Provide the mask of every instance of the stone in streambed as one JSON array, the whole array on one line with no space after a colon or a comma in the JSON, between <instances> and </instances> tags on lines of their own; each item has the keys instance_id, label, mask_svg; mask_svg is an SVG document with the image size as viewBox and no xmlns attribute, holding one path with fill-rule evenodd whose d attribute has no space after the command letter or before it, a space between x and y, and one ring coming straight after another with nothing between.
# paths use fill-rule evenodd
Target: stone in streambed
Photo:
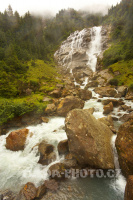
<instances>
[{"instance_id":1,"label":"stone in streambed","mask_svg":"<svg viewBox=\"0 0 133 200\"><path fill-rule=\"evenodd\" d=\"M40 158L38 162L39 163L43 165L47 165L51 163L51 162L56 160L56 155L54 151L54 146L52 144L48 144L46 141L42 141L39 145L38 147L38 151L40 154Z\"/></svg>"},{"instance_id":2,"label":"stone in streambed","mask_svg":"<svg viewBox=\"0 0 133 200\"><path fill-rule=\"evenodd\" d=\"M112 169L114 168L114 164L113 153L111 145L111 138L113 134L109 128L107 126L95 119L93 115L92 115L86 110L75 109L75 110L70 111L67 116L65 122L66 127L66 131L68 138L69 151L72 153L78 162L79 165L86 165L103 169Z\"/></svg>"},{"instance_id":3,"label":"stone in streambed","mask_svg":"<svg viewBox=\"0 0 133 200\"><path fill-rule=\"evenodd\" d=\"M18 130L14 131L11 132L6 139L6 145L5 145L7 149L14 151L24 150L25 143L29 132L29 130L25 128L25 129Z\"/></svg>"},{"instance_id":4,"label":"stone in streambed","mask_svg":"<svg viewBox=\"0 0 133 200\"><path fill-rule=\"evenodd\" d=\"M98 87L94 89L94 91L103 97L114 97L117 93L115 89L116 88L114 88L107 86L105 87Z\"/></svg>"},{"instance_id":5,"label":"stone in streambed","mask_svg":"<svg viewBox=\"0 0 133 200\"><path fill-rule=\"evenodd\" d=\"M35 199L37 192L37 190L34 184L30 182L29 181L19 193L17 197L16 196L15 200L31 200Z\"/></svg>"},{"instance_id":6,"label":"stone in streambed","mask_svg":"<svg viewBox=\"0 0 133 200\"><path fill-rule=\"evenodd\" d=\"M128 114L124 114L122 117L121 116L119 120L123 122L125 122L129 121L133 119L133 112L132 112Z\"/></svg>"},{"instance_id":7,"label":"stone in streambed","mask_svg":"<svg viewBox=\"0 0 133 200\"><path fill-rule=\"evenodd\" d=\"M65 140L61 141L60 141L57 148L58 148L58 151L60 155L63 154L65 154L69 152L68 145L68 139Z\"/></svg>"},{"instance_id":8,"label":"stone in streambed","mask_svg":"<svg viewBox=\"0 0 133 200\"><path fill-rule=\"evenodd\" d=\"M83 108L84 106L84 101L78 98L79 97L69 96L65 97L67 98L62 99L57 108L57 114L60 116L66 116L69 111L72 110L76 108Z\"/></svg>"},{"instance_id":9,"label":"stone in streambed","mask_svg":"<svg viewBox=\"0 0 133 200\"><path fill-rule=\"evenodd\" d=\"M84 89L80 89L79 92L79 98L83 100L90 100L92 97L92 92L88 90Z\"/></svg>"},{"instance_id":10,"label":"stone in streambed","mask_svg":"<svg viewBox=\"0 0 133 200\"><path fill-rule=\"evenodd\" d=\"M55 114L56 110L56 107L54 103L52 104L48 104L45 110L45 113L48 114Z\"/></svg>"},{"instance_id":11,"label":"stone in streambed","mask_svg":"<svg viewBox=\"0 0 133 200\"><path fill-rule=\"evenodd\" d=\"M104 106L103 109L104 109L103 114L108 114L113 111L113 103L111 101L109 104Z\"/></svg>"}]
</instances>

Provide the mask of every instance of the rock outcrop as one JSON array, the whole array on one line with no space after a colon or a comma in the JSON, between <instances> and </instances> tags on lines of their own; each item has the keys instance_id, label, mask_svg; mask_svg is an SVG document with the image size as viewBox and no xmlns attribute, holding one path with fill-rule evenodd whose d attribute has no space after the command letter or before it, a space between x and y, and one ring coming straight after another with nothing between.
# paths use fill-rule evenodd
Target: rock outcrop
<instances>
[{"instance_id":1,"label":"rock outcrop","mask_svg":"<svg viewBox=\"0 0 133 200\"><path fill-rule=\"evenodd\" d=\"M29 130L25 128L26 129L17 130L10 133L6 139L6 148L10 150L15 151L24 150L25 143L29 132Z\"/></svg>"},{"instance_id":2,"label":"rock outcrop","mask_svg":"<svg viewBox=\"0 0 133 200\"><path fill-rule=\"evenodd\" d=\"M59 116L63 116L65 117L70 110L77 108L83 108L84 104L84 101L78 98L79 97L69 96L65 97L67 98L62 99L57 108L57 113Z\"/></svg>"},{"instance_id":3,"label":"rock outcrop","mask_svg":"<svg viewBox=\"0 0 133 200\"><path fill-rule=\"evenodd\" d=\"M95 119L93 115L92 115L86 110L75 109L75 110L70 111L67 116L65 122L66 127L66 131L68 138L69 151L74 155L80 165L87 165L93 167L99 168L106 169L114 168L113 151L112 153L111 140L112 134L113 134L107 126Z\"/></svg>"},{"instance_id":4,"label":"rock outcrop","mask_svg":"<svg viewBox=\"0 0 133 200\"><path fill-rule=\"evenodd\" d=\"M116 146L118 154L119 161L120 165L120 167L122 170L123 174L127 177L129 176L127 175L132 175L133 173L133 158L132 154L133 150L133 120L130 121L125 123L120 126L116 140Z\"/></svg>"}]
</instances>

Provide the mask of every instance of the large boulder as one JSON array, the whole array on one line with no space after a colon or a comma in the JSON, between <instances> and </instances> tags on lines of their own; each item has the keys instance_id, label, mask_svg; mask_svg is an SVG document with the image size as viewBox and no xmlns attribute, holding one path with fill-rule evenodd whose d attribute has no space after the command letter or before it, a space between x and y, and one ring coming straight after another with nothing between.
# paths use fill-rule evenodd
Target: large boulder
<instances>
[{"instance_id":1,"label":"large boulder","mask_svg":"<svg viewBox=\"0 0 133 200\"><path fill-rule=\"evenodd\" d=\"M6 139L6 148L10 150L15 151L24 150L25 143L29 132L29 130L25 128L25 129L18 130L14 131L11 132Z\"/></svg>"},{"instance_id":2,"label":"large boulder","mask_svg":"<svg viewBox=\"0 0 133 200\"><path fill-rule=\"evenodd\" d=\"M117 93L116 89L111 87L98 87L94 89L95 92L104 97L114 97Z\"/></svg>"},{"instance_id":3,"label":"large boulder","mask_svg":"<svg viewBox=\"0 0 133 200\"><path fill-rule=\"evenodd\" d=\"M131 176L129 176L127 182L127 184L125 190L125 195L124 200L132 200L133 198L133 175Z\"/></svg>"},{"instance_id":4,"label":"large boulder","mask_svg":"<svg viewBox=\"0 0 133 200\"><path fill-rule=\"evenodd\" d=\"M54 151L54 146L52 144L48 144L45 140L41 142L38 147L38 150L40 154L40 158L38 162L43 165L47 165L51 163L51 162L56 160L56 155Z\"/></svg>"},{"instance_id":5,"label":"large boulder","mask_svg":"<svg viewBox=\"0 0 133 200\"><path fill-rule=\"evenodd\" d=\"M92 92L88 90L84 89L80 89L79 91L79 95L80 99L85 100L90 100L92 97Z\"/></svg>"},{"instance_id":6,"label":"large boulder","mask_svg":"<svg viewBox=\"0 0 133 200\"><path fill-rule=\"evenodd\" d=\"M72 96L67 96L66 98L62 99L57 108L57 114L60 116L66 116L69 111L76 108L83 108L84 106L84 101L76 97Z\"/></svg>"},{"instance_id":7,"label":"large boulder","mask_svg":"<svg viewBox=\"0 0 133 200\"><path fill-rule=\"evenodd\" d=\"M126 176L131 175L133 174L133 158L132 154L133 150L133 120L130 121L125 123L120 126L116 140L116 146L118 154L118 155L120 166L124 175Z\"/></svg>"},{"instance_id":8,"label":"large boulder","mask_svg":"<svg viewBox=\"0 0 133 200\"><path fill-rule=\"evenodd\" d=\"M95 119L93 115L92 115L86 110L75 109L75 110L70 111L67 116L65 121L66 131L68 138L69 151L72 153L80 165L87 166L85 165L90 166L98 168L106 169L110 169L114 168L114 162L112 149L111 144L111 138L113 134L109 128L104 124Z\"/></svg>"}]
</instances>

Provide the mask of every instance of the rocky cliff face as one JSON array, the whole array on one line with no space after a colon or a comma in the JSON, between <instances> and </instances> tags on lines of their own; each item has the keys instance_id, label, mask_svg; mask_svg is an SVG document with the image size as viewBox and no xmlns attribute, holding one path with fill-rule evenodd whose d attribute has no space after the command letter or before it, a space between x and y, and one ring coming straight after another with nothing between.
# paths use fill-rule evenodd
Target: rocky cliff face
<instances>
[{"instance_id":1,"label":"rocky cliff face","mask_svg":"<svg viewBox=\"0 0 133 200\"><path fill-rule=\"evenodd\" d=\"M88 79L92 78L93 74L96 70L96 63L97 65L98 70L100 66L100 62L97 62L97 58L99 57L98 61L99 60L101 59L103 54L104 50L108 48L109 33L110 29L109 27L94 27L92 28L86 28L81 31L76 31L69 36L62 44L60 48L56 52L54 56L58 63L65 72L69 72L73 77L75 81L79 83L85 79L85 77L90 78Z\"/></svg>"}]
</instances>

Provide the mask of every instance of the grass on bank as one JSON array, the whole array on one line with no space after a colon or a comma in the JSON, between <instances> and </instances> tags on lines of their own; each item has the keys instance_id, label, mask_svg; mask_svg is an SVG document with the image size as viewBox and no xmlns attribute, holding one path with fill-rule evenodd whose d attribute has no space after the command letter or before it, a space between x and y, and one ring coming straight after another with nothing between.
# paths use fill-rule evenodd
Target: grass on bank
<instances>
[{"instance_id":1,"label":"grass on bank","mask_svg":"<svg viewBox=\"0 0 133 200\"><path fill-rule=\"evenodd\" d=\"M133 60L128 60L130 61L120 61L114 64L113 64L108 67L110 72L111 72L114 77L114 78L118 80L118 85L125 85L129 87L133 84Z\"/></svg>"},{"instance_id":2,"label":"grass on bank","mask_svg":"<svg viewBox=\"0 0 133 200\"><path fill-rule=\"evenodd\" d=\"M63 84L60 78L60 76L56 70L54 62L48 63L44 63L44 61L42 60L34 60L27 62L28 69L25 75L26 79L21 79L22 83L21 91L22 90L26 91L26 89L30 89L31 93L30 95L25 93L20 92L21 95L14 96L10 95L10 97L4 97L0 96L0 125L7 122L17 116L21 116L25 114L26 113L34 112L35 114L39 114L43 113L45 108L46 108L48 102L43 103L43 99L45 96L49 96L49 92L55 89L58 83ZM17 83L14 87L18 88L18 87ZM10 80L8 80L9 85L10 84ZM14 81L17 82L17 80Z\"/></svg>"}]
</instances>

